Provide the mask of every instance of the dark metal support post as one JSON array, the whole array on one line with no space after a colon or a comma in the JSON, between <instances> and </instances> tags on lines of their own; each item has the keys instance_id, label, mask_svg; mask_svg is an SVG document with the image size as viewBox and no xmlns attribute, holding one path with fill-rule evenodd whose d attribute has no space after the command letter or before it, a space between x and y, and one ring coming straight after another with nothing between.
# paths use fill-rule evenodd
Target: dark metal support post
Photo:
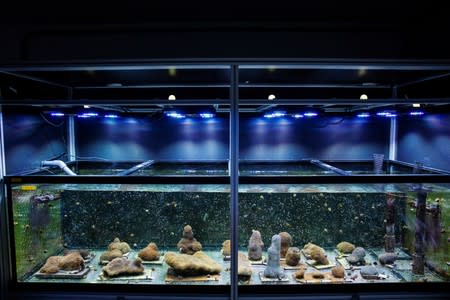
<instances>
[{"instance_id":1,"label":"dark metal support post","mask_svg":"<svg viewBox=\"0 0 450 300\"><path fill-rule=\"evenodd\" d=\"M239 87L238 74L239 70L237 65L232 65L231 68L230 111L230 142L229 165L231 192L231 203L230 207L231 223L231 268L230 272L231 276L230 278L231 288L231 300L238 300L238 251L239 247L238 242L238 220L239 214L238 199L239 177L238 178L239 158L239 96Z\"/></svg>"}]
</instances>

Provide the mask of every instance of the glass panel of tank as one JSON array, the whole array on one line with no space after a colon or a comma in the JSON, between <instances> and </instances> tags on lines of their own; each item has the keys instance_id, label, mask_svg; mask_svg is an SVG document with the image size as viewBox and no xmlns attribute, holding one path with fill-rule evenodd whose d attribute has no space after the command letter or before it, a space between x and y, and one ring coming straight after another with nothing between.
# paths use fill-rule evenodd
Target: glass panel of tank
<instances>
[{"instance_id":1,"label":"glass panel of tank","mask_svg":"<svg viewBox=\"0 0 450 300\"><path fill-rule=\"evenodd\" d=\"M104 283L173 284L228 285L230 280L229 261L224 260L221 250L223 241L230 239L229 185L117 184L13 184L11 190L12 210L16 271L18 282Z\"/></svg>"},{"instance_id":2,"label":"glass panel of tank","mask_svg":"<svg viewBox=\"0 0 450 300\"><path fill-rule=\"evenodd\" d=\"M273 284L354 283L437 282L449 282L450 241L447 233L450 229L450 186L446 184L333 184L295 185L273 184L241 184L239 188L239 268L240 284L247 285Z\"/></svg>"}]
</instances>

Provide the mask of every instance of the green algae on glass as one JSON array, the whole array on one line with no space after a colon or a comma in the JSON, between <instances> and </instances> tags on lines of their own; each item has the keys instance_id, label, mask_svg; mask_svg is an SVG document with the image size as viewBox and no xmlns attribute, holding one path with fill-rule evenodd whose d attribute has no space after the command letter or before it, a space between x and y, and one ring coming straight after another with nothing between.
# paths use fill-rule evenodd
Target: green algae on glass
<instances>
[{"instance_id":1,"label":"green algae on glass","mask_svg":"<svg viewBox=\"0 0 450 300\"><path fill-rule=\"evenodd\" d=\"M13 190L13 218L15 245L16 265L17 279L21 280L33 272L37 271L37 267L41 265L51 255L60 252L62 248L61 241L61 204L59 200L54 201L36 206L32 206L30 200L33 195L38 195L50 193L54 193L55 191L38 190L34 191L29 191Z\"/></svg>"}]
</instances>

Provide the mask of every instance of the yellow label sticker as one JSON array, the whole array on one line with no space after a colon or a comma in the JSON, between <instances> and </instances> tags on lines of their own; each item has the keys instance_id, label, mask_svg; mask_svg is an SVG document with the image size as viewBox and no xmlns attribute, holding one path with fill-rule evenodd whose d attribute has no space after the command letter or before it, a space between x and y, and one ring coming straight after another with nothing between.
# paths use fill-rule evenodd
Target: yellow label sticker
<instances>
[{"instance_id":1,"label":"yellow label sticker","mask_svg":"<svg viewBox=\"0 0 450 300\"><path fill-rule=\"evenodd\" d=\"M23 185L22 187L21 185L21 190L28 191L33 191L37 189L38 188L34 185Z\"/></svg>"}]
</instances>

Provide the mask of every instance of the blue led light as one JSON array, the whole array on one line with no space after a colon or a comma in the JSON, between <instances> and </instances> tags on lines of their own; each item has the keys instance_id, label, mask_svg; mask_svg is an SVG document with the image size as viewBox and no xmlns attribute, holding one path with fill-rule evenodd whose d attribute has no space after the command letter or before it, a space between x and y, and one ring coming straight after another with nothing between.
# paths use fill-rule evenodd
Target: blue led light
<instances>
[{"instance_id":1,"label":"blue led light","mask_svg":"<svg viewBox=\"0 0 450 300\"><path fill-rule=\"evenodd\" d=\"M377 115L380 116L389 117L387 118L393 117L397 117L397 115L395 111L386 111L382 112L378 112Z\"/></svg>"},{"instance_id":2,"label":"blue led light","mask_svg":"<svg viewBox=\"0 0 450 300\"><path fill-rule=\"evenodd\" d=\"M366 118L370 117L370 114L368 113L361 113L356 115L358 116L356 117L362 118Z\"/></svg>"},{"instance_id":3,"label":"blue led light","mask_svg":"<svg viewBox=\"0 0 450 300\"><path fill-rule=\"evenodd\" d=\"M56 117L60 117L65 116L65 114L60 112L53 112L49 115Z\"/></svg>"},{"instance_id":4,"label":"blue led light","mask_svg":"<svg viewBox=\"0 0 450 300\"><path fill-rule=\"evenodd\" d=\"M164 114L169 117L179 119L187 117L184 114L176 112L177 111L169 111Z\"/></svg>"},{"instance_id":5,"label":"blue led light","mask_svg":"<svg viewBox=\"0 0 450 300\"><path fill-rule=\"evenodd\" d=\"M314 112L308 112L304 113L304 116L309 117L314 117L318 116L318 113Z\"/></svg>"},{"instance_id":6,"label":"blue led light","mask_svg":"<svg viewBox=\"0 0 450 300\"><path fill-rule=\"evenodd\" d=\"M118 118L118 115L112 114L108 114L103 116L106 118Z\"/></svg>"},{"instance_id":7,"label":"blue led light","mask_svg":"<svg viewBox=\"0 0 450 300\"><path fill-rule=\"evenodd\" d=\"M303 118L304 116L301 114L294 114L293 117L297 119L299 118Z\"/></svg>"},{"instance_id":8,"label":"blue led light","mask_svg":"<svg viewBox=\"0 0 450 300\"><path fill-rule=\"evenodd\" d=\"M80 118L84 118L97 117L98 115L98 113L91 112L87 112L82 114L76 115Z\"/></svg>"},{"instance_id":9,"label":"blue led light","mask_svg":"<svg viewBox=\"0 0 450 300\"><path fill-rule=\"evenodd\" d=\"M200 113L200 117L203 118L207 119L210 118L214 118L215 116L215 114L211 113Z\"/></svg>"},{"instance_id":10,"label":"blue led light","mask_svg":"<svg viewBox=\"0 0 450 300\"><path fill-rule=\"evenodd\" d=\"M412 116L417 116L424 115L424 112L422 111L412 111L408 114Z\"/></svg>"},{"instance_id":11,"label":"blue led light","mask_svg":"<svg viewBox=\"0 0 450 300\"><path fill-rule=\"evenodd\" d=\"M274 112L267 113L263 116L266 118L278 118L286 116L286 112L282 111L272 111Z\"/></svg>"}]
</instances>

